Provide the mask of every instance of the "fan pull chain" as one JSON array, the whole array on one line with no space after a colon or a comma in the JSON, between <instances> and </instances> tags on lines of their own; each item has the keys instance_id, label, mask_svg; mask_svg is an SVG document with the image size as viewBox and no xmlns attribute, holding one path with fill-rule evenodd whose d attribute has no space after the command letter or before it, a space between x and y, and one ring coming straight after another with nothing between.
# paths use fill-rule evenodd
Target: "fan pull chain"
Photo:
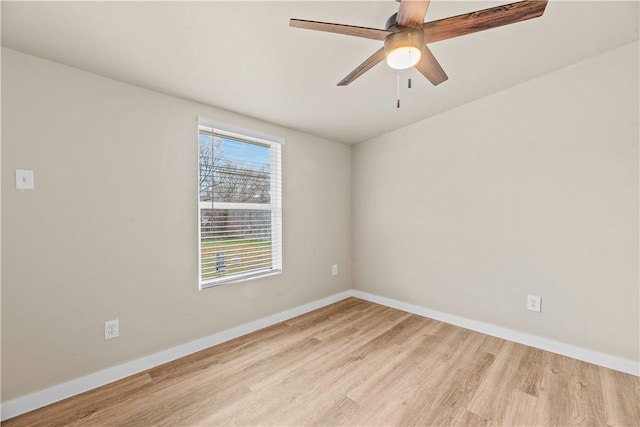
<instances>
[{"instance_id":1,"label":"fan pull chain","mask_svg":"<svg viewBox=\"0 0 640 427\"><path fill-rule=\"evenodd\" d=\"M397 78L397 107L399 110L400 106L400 71L398 71Z\"/></svg>"},{"instance_id":2,"label":"fan pull chain","mask_svg":"<svg viewBox=\"0 0 640 427\"><path fill-rule=\"evenodd\" d=\"M412 86L411 83L411 69L409 69L408 72L408 87L410 90ZM411 62L411 50L409 50L409 57L410 61L408 62ZM409 34L409 38L411 41L411 34Z\"/></svg>"}]
</instances>

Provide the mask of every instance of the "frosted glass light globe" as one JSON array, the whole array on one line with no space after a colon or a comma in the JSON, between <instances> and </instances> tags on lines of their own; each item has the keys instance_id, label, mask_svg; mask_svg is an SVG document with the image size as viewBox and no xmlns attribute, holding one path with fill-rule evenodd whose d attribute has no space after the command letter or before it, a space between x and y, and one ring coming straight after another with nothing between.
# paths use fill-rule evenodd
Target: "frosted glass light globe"
<instances>
[{"instance_id":1,"label":"frosted glass light globe","mask_svg":"<svg viewBox=\"0 0 640 427\"><path fill-rule=\"evenodd\" d=\"M421 50L415 47L411 46L405 46L403 47L399 47L388 53L386 59L387 63L391 68L398 69L404 69L409 68L413 66L418 63L421 58Z\"/></svg>"}]
</instances>

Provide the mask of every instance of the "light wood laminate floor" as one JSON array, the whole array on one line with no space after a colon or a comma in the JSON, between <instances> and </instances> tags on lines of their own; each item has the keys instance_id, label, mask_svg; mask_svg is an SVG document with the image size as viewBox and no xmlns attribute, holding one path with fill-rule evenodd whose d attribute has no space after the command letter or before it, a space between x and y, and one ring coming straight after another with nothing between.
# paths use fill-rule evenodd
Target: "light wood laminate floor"
<instances>
[{"instance_id":1,"label":"light wood laminate floor","mask_svg":"<svg viewBox=\"0 0 640 427\"><path fill-rule=\"evenodd\" d=\"M393 426L540 425L640 426L640 378L350 297L343 301L27 414L5 421L2 426L64 425L83 426L151 426L276 425L280 426L323 425Z\"/></svg>"}]
</instances>

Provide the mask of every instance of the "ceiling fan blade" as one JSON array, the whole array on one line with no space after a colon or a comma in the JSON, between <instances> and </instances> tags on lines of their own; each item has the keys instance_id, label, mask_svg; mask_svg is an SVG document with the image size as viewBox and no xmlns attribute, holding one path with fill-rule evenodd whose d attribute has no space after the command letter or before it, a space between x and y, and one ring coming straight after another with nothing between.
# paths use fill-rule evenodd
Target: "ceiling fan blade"
<instances>
[{"instance_id":1,"label":"ceiling fan blade","mask_svg":"<svg viewBox=\"0 0 640 427\"><path fill-rule=\"evenodd\" d=\"M376 65L381 62L385 59L384 50L385 49L381 48L367 59L342 80L338 84L338 86L345 86L349 84Z\"/></svg>"},{"instance_id":2,"label":"ceiling fan blade","mask_svg":"<svg viewBox=\"0 0 640 427\"><path fill-rule=\"evenodd\" d=\"M420 61L414 67L422 74L435 86L447 80L448 77L428 47L425 44Z\"/></svg>"},{"instance_id":3,"label":"ceiling fan blade","mask_svg":"<svg viewBox=\"0 0 640 427\"><path fill-rule=\"evenodd\" d=\"M385 30L365 27L354 26L339 24L313 21L294 19L290 19L290 27L293 27L306 29L340 34L360 37L378 40L382 40L393 32Z\"/></svg>"},{"instance_id":4,"label":"ceiling fan blade","mask_svg":"<svg viewBox=\"0 0 640 427\"><path fill-rule=\"evenodd\" d=\"M424 32L424 39L425 43L431 43L514 23L538 17L543 14L547 4L547 0L526 0L517 2L460 15L435 21L424 23L422 27Z\"/></svg>"},{"instance_id":5,"label":"ceiling fan blade","mask_svg":"<svg viewBox=\"0 0 640 427\"><path fill-rule=\"evenodd\" d=\"M429 0L402 0L396 18L396 24L400 26L416 28L420 28L424 22L425 15L430 2Z\"/></svg>"}]
</instances>

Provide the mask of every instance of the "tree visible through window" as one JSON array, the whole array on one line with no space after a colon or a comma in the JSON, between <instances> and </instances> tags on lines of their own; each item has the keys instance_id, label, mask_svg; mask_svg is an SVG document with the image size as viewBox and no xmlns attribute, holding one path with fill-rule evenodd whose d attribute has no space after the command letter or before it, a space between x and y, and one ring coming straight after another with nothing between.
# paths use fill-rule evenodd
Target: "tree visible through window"
<instances>
[{"instance_id":1,"label":"tree visible through window","mask_svg":"<svg viewBox=\"0 0 640 427\"><path fill-rule=\"evenodd\" d=\"M209 129L201 126L199 130L199 202L200 224L200 283L202 287L281 272L281 237L280 144Z\"/></svg>"}]
</instances>

